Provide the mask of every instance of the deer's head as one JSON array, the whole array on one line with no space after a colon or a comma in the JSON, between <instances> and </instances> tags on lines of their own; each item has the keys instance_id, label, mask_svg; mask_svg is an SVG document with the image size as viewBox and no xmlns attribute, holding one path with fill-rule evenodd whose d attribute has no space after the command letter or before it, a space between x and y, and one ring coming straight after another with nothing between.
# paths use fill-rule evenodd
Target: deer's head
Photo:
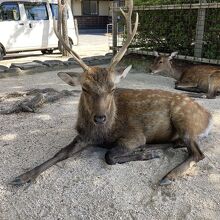
<instances>
[{"instance_id":1,"label":"deer's head","mask_svg":"<svg viewBox=\"0 0 220 220\"><path fill-rule=\"evenodd\" d=\"M177 52L173 52L169 55L168 56L162 55L161 56L158 52L154 51L154 54L155 58L151 66L150 65L150 69L152 73L152 74L157 73L166 72L164 73L169 73L172 67L171 64L171 60L179 53Z\"/></svg>"},{"instance_id":2,"label":"deer's head","mask_svg":"<svg viewBox=\"0 0 220 220\"><path fill-rule=\"evenodd\" d=\"M80 100L83 105L83 111L86 111L89 116L88 118L96 125L103 125L112 119L112 115L114 115L115 111L114 93L117 83L119 83L121 79L126 77L131 68L131 65L121 71L117 71L115 67L120 61L123 57L136 33L138 25L138 14L136 14L136 21L133 30L132 29L131 17L133 8L133 2L134 1L130 0L128 6L128 12L121 11L124 16L126 20L127 26L127 38L123 45L118 52L113 58L109 66L105 68L99 67L91 67L86 65L83 61L64 41L55 28L55 33L65 49L69 50L68 51L80 65L83 68L84 72L80 74L70 73L59 73L58 76L64 81L69 84L73 86L80 83L82 89L81 100Z\"/></svg>"},{"instance_id":3,"label":"deer's head","mask_svg":"<svg viewBox=\"0 0 220 220\"><path fill-rule=\"evenodd\" d=\"M68 73L62 72L58 73L58 76L69 85L73 86L77 84L80 84L82 88L81 101L83 104L84 109L87 113L89 117L87 118L91 118L95 124L99 125L104 124L109 120L111 120L111 115L115 112L114 94L117 83L123 78L125 78L132 66L130 66L120 72L116 71L112 71L112 70L108 68L92 67L88 70L83 72L82 74Z\"/></svg>"}]
</instances>

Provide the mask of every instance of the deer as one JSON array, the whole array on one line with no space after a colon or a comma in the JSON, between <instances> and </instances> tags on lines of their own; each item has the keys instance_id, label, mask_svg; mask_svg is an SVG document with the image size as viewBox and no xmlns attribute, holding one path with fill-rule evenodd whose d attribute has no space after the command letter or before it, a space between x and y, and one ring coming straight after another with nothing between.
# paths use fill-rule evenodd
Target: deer
<instances>
[{"instance_id":1,"label":"deer","mask_svg":"<svg viewBox=\"0 0 220 220\"><path fill-rule=\"evenodd\" d=\"M200 65L202 64L194 65L196 64L187 65L185 64L181 66L177 64L177 62L173 59L179 52L173 52L169 55L161 55L156 51L154 51L155 58L153 62L150 66L150 69L153 74L156 73L160 74L160 73L164 72L170 77L174 78L176 80L175 85L175 89L190 92L202 93L206 93L206 98L210 99L214 99L220 91L220 67L212 65ZM205 97L203 96L197 96L192 94L189 96L196 97Z\"/></svg>"},{"instance_id":2,"label":"deer","mask_svg":"<svg viewBox=\"0 0 220 220\"><path fill-rule=\"evenodd\" d=\"M77 134L73 141L59 151L52 157L43 163L13 179L10 184L18 186L31 182L37 178L40 174L58 162L73 156L85 149L89 147L94 146L106 148L105 161L108 165L120 164L132 161L144 161L160 157L155 149L165 149L167 145L175 147L182 147L186 148L188 153L187 158L171 170L159 181L159 185L164 186L171 184L179 177L187 173L191 167L204 158L204 154L200 149L197 139L209 134L212 118L211 114L203 107L190 98L183 94L178 94L163 90L141 89L117 88L116 86L128 73L132 69L131 65L119 71L116 67L125 54L129 45L137 32L138 24L138 13L136 13L134 28L131 19L133 8L133 0L128 0L128 12L121 10L126 19L127 27L127 37L123 45L112 59L110 63L107 67L89 66L66 44L59 33L55 30L57 36L62 44L74 58L82 68L83 72L79 74L72 72L59 72L58 76L71 87L80 84L82 88L78 106L78 113L76 127Z\"/></svg>"}]
</instances>

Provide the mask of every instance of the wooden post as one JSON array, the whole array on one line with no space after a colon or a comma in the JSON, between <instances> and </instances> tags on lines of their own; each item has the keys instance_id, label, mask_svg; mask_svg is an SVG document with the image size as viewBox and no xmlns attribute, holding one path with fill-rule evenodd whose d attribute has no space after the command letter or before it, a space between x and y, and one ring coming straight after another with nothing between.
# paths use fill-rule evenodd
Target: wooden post
<instances>
[{"instance_id":1,"label":"wooden post","mask_svg":"<svg viewBox=\"0 0 220 220\"><path fill-rule=\"evenodd\" d=\"M78 23L77 19L74 19L75 30L77 38L77 42L76 45L80 44L79 43L79 34Z\"/></svg>"},{"instance_id":2,"label":"wooden post","mask_svg":"<svg viewBox=\"0 0 220 220\"><path fill-rule=\"evenodd\" d=\"M64 40L67 45L69 45L68 29L67 28L67 5L66 0L61 0L62 8L63 8L62 13L62 35ZM62 54L64 56L68 56L70 55L68 51L64 48L63 47Z\"/></svg>"},{"instance_id":3,"label":"wooden post","mask_svg":"<svg viewBox=\"0 0 220 220\"><path fill-rule=\"evenodd\" d=\"M202 56L203 39L204 34L205 20L206 9L198 9L198 14L197 18L196 31L195 43L194 52L194 56L197 57L201 58ZM205 0L200 0L200 3L207 3L207 1Z\"/></svg>"},{"instance_id":4,"label":"wooden post","mask_svg":"<svg viewBox=\"0 0 220 220\"><path fill-rule=\"evenodd\" d=\"M117 34L118 36L117 29L117 14L116 9L118 6L118 1L116 0L113 1L112 17L112 41L113 53L113 57L117 52Z\"/></svg>"}]
</instances>

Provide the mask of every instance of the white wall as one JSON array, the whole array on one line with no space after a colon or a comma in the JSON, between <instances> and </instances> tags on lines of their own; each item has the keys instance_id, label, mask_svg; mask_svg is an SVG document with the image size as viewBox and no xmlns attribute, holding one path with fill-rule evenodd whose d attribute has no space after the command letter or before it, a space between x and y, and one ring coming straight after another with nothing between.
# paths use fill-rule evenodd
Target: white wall
<instances>
[{"instance_id":1,"label":"white wall","mask_svg":"<svg viewBox=\"0 0 220 220\"><path fill-rule=\"evenodd\" d=\"M73 10L74 16L78 16L82 15L81 1L79 0L75 0L73 6Z\"/></svg>"},{"instance_id":2,"label":"white wall","mask_svg":"<svg viewBox=\"0 0 220 220\"><path fill-rule=\"evenodd\" d=\"M109 16L111 15L109 11L109 10L111 3L110 1L99 1L99 15L102 16ZM82 15L81 0L68 0L67 1L71 8L71 1L73 1L74 4L73 9L74 16L80 16Z\"/></svg>"},{"instance_id":3,"label":"white wall","mask_svg":"<svg viewBox=\"0 0 220 220\"><path fill-rule=\"evenodd\" d=\"M70 8L71 6L72 8L71 3L73 1L73 6L74 4L73 9L73 14L74 16L78 16L82 15L81 12L82 12L81 7L81 0L72 0L67 0L67 1L70 6Z\"/></svg>"},{"instance_id":4,"label":"white wall","mask_svg":"<svg viewBox=\"0 0 220 220\"><path fill-rule=\"evenodd\" d=\"M102 16L109 16L110 15L109 10L110 6L110 2L108 1L99 1L99 15Z\"/></svg>"}]
</instances>

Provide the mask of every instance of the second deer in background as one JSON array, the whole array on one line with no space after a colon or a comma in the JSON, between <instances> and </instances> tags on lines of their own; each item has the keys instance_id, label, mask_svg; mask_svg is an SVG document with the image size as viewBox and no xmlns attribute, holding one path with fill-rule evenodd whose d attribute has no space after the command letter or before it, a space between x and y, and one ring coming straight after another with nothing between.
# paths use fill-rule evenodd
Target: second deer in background
<instances>
[{"instance_id":1,"label":"second deer in background","mask_svg":"<svg viewBox=\"0 0 220 220\"><path fill-rule=\"evenodd\" d=\"M181 66L176 64L178 63L173 59L177 54L177 52L172 52L169 56L161 55L158 52L154 51L155 58L153 63L150 67L152 73L160 73L165 72L169 76L177 80L175 84L175 89L187 91L188 92L207 93L206 98L215 98L220 91L220 67L212 65L203 65L185 64Z\"/></svg>"}]
</instances>

